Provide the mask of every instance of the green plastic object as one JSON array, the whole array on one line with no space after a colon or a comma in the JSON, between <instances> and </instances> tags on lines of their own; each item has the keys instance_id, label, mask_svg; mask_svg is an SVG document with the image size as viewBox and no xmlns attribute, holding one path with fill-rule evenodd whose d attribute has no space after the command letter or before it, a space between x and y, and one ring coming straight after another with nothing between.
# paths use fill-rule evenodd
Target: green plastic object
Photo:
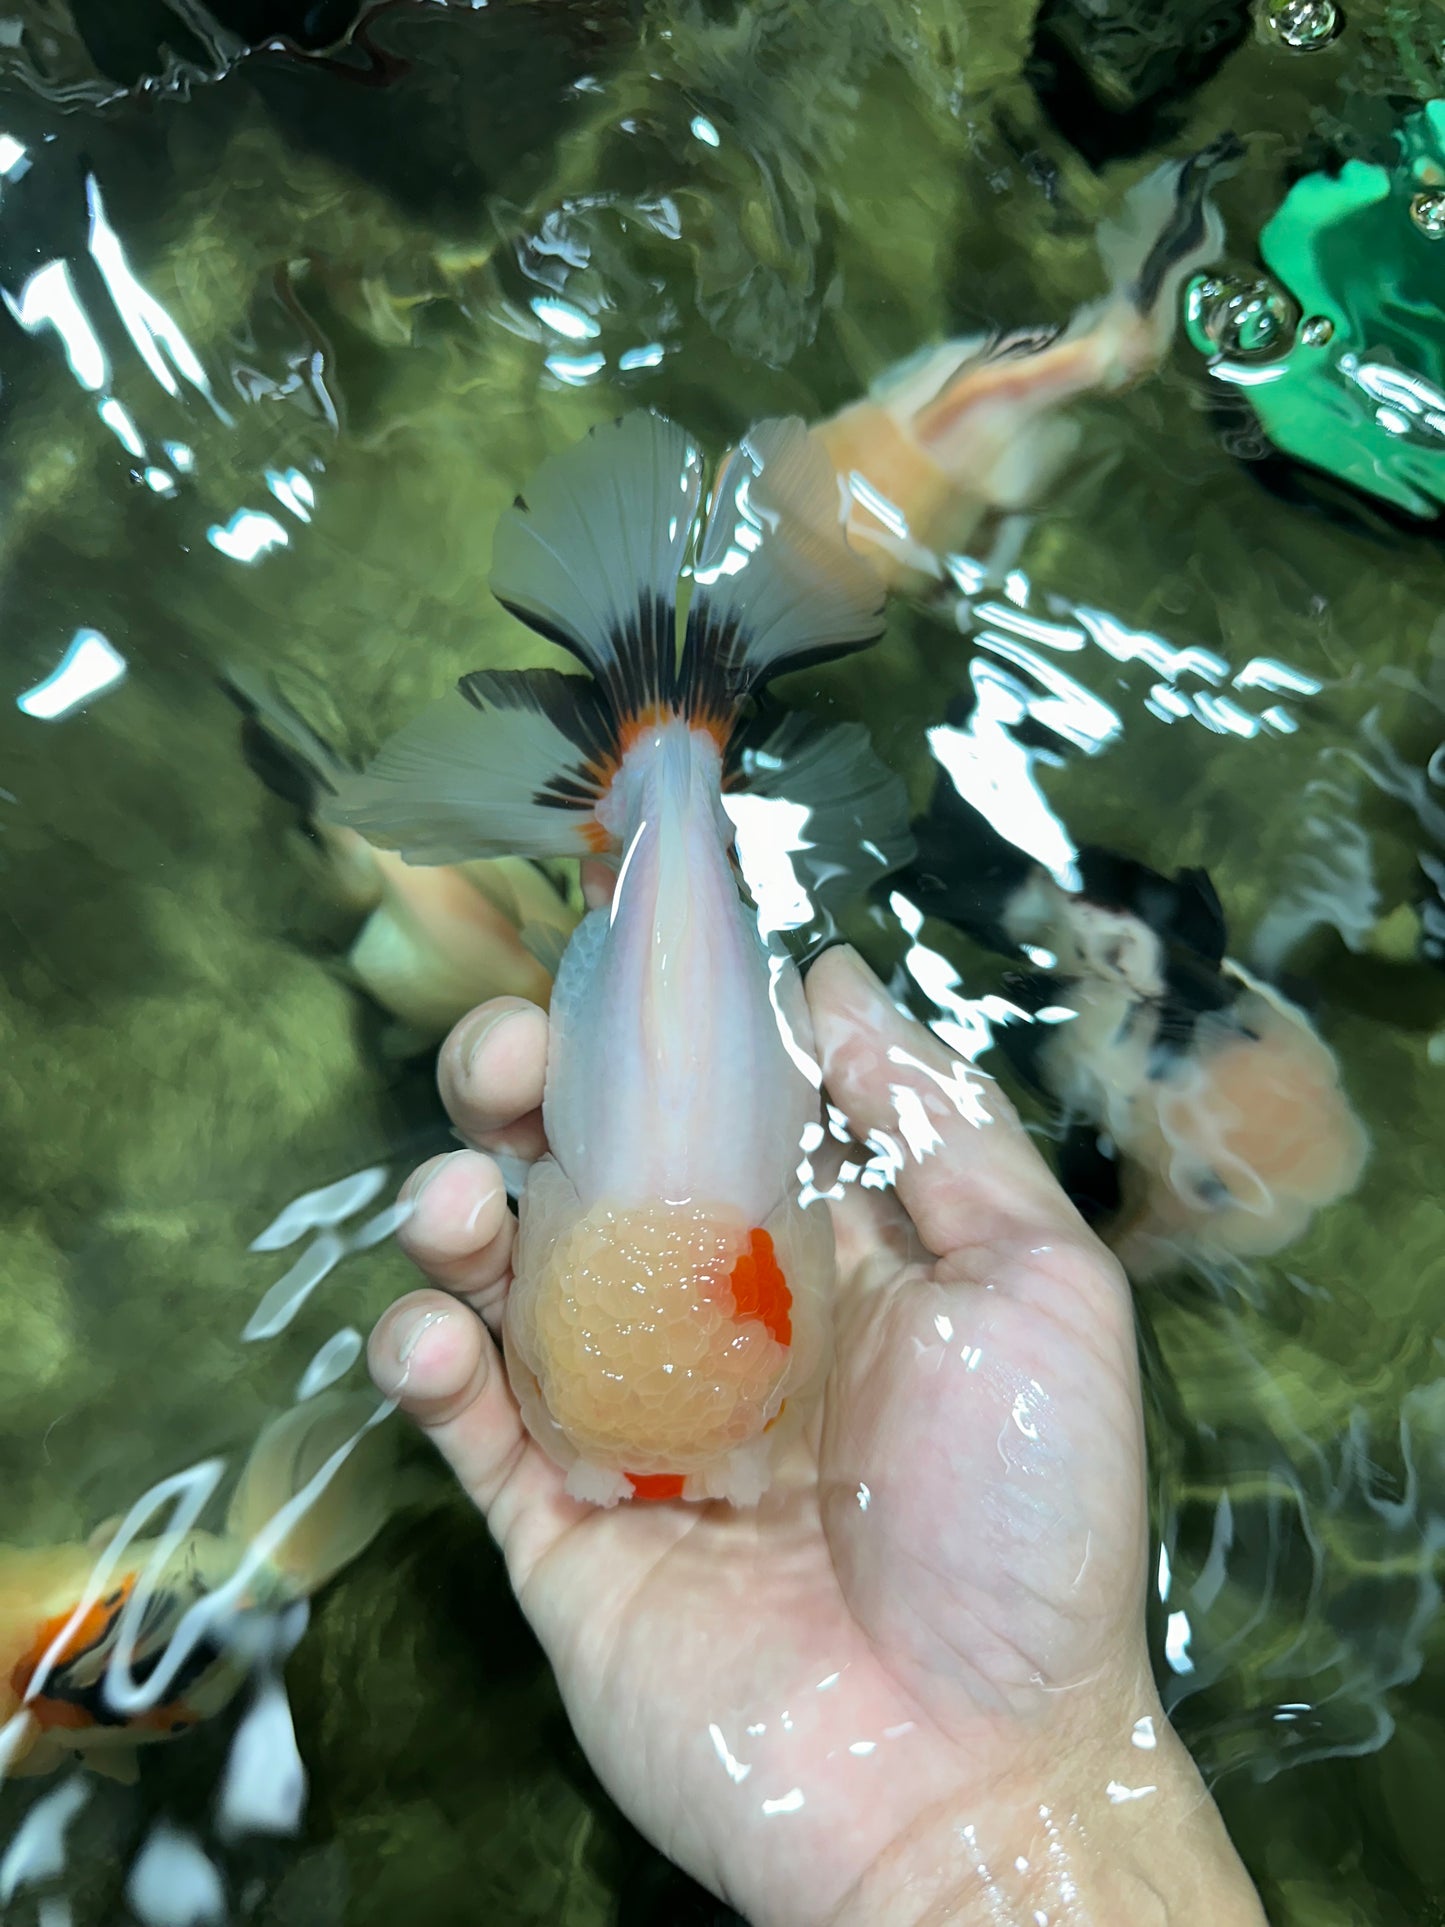
<instances>
[{"instance_id":1,"label":"green plastic object","mask_svg":"<svg viewBox=\"0 0 1445 1927\"><path fill-rule=\"evenodd\" d=\"M1350 159L1336 175L1314 173L1297 182L1260 234L1259 249L1270 279L1195 278L1186 293L1185 332L1210 361L1213 375L1240 388L1274 446L1418 517L1436 517L1445 507L1445 99L1434 99L1404 121L1397 135L1401 155L1393 168Z\"/></svg>"}]
</instances>

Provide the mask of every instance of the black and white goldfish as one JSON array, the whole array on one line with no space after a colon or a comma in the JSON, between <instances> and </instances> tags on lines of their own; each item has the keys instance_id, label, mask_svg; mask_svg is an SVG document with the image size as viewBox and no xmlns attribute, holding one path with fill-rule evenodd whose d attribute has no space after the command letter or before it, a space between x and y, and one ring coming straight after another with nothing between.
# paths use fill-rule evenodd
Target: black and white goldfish
<instances>
[{"instance_id":1,"label":"black and white goldfish","mask_svg":"<svg viewBox=\"0 0 1445 1927\"><path fill-rule=\"evenodd\" d=\"M883 587L845 542L841 486L801 421L762 423L719 465L704 518L704 459L682 428L648 413L602 428L545 466L495 532L492 591L511 612L580 659L590 674L479 672L390 741L362 776L339 783L325 817L424 865L498 854L609 856L620 865L610 905L586 916L569 943L553 993L543 1119L550 1152L527 1175L504 1331L508 1368L529 1429L567 1473L572 1493L600 1505L637 1497L755 1501L769 1482L775 1447L802 1423L826 1373L834 1246L826 1206L802 1204L801 1149L820 1115L819 1081L797 967L740 894L732 811L758 798L786 799L811 876L840 878L903 860L909 848L904 786L878 764L861 725L824 728L794 714L768 732L742 722L750 698L776 674L867 646L882 631Z\"/></svg>"},{"instance_id":2,"label":"black and white goldfish","mask_svg":"<svg viewBox=\"0 0 1445 1927\"><path fill-rule=\"evenodd\" d=\"M1227 928L1217 893L1203 870L1183 870L1170 880L1135 860L1087 847L1076 852L1077 889L1070 889L999 834L943 775L928 816L916 825L918 857L896 886L921 912L952 923L1002 954L1027 957L1037 968L1010 981L1008 994L1037 1020L1004 1026L997 1038L1006 1055L1117 1159L1119 1196L1075 1193L1101 1217L1118 1205L1106 1235L1134 1276L1148 1276L1187 1251L1210 1258L1273 1254L1302 1235L1316 1212L1351 1191L1362 1173L1369 1141L1341 1086L1337 1061L1302 1010L1226 955Z\"/></svg>"}]
</instances>

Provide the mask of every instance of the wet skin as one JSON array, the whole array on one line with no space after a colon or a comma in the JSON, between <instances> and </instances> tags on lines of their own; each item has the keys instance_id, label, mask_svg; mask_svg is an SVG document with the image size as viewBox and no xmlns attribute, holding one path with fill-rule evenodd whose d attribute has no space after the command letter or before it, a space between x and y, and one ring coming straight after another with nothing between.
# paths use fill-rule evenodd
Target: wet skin
<instances>
[{"instance_id":1,"label":"wet skin","mask_svg":"<svg viewBox=\"0 0 1445 1927\"><path fill-rule=\"evenodd\" d=\"M414 1173L405 1248L434 1285L393 1305L372 1335L372 1374L423 1426L487 1519L523 1607L552 1661L572 1722L600 1778L657 1846L756 1922L1101 1921L1259 1922L1264 1917L1208 1797L1163 1716L1150 1677L1142 1627L1147 1549L1143 1431L1131 1298L1122 1272L1072 1209L996 1086L896 1009L854 952L835 948L816 962L806 983L828 1098L895 1171L890 1188L843 1182L834 1210L839 1266L837 1354L822 1413L757 1511L668 1503L595 1510L565 1496L562 1475L523 1430L497 1346L515 1223L487 1149L539 1150L546 1019L515 998L484 1005L456 1027L440 1055L439 1087L460 1133L471 1145Z\"/></svg>"}]
</instances>

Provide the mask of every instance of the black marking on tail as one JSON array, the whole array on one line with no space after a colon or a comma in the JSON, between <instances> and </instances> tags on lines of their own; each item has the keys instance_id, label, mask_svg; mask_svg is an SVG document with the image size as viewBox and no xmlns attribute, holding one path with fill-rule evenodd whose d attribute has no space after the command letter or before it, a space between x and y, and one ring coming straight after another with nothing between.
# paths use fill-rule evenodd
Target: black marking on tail
<instances>
[{"instance_id":1,"label":"black marking on tail","mask_svg":"<svg viewBox=\"0 0 1445 1927\"><path fill-rule=\"evenodd\" d=\"M532 797L538 805L590 814L608 784L615 763L618 724L615 713L605 693L591 677L572 675L553 670L475 671L460 677L457 687L466 700L479 710L533 710L545 714L579 750L581 761L571 768L559 770L552 780Z\"/></svg>"},{"instance_id":2,"label":"black marking on tail","mask_svg":"<svg viewBox=\"0 0 1445 1927\"><path fill-rule=\"evenodd\" d=\"M1150 311L1158 300L1167 272L1176 262L1199 247L1205 237L1205 208L1207 191L1217 176L1244 153L1243 143L1229 131L1183 162L1175 187L1175 203L1171 216L1145 258L1129 296L1141 311Z\"/></svg>"}]
</instances>

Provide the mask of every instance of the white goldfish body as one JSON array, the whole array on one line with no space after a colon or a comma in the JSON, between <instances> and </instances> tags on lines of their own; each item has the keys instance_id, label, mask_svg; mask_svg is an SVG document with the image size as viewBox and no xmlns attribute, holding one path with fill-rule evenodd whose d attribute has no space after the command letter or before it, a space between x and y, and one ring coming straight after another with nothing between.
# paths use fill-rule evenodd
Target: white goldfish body
<instances>
[{"instance_id":1,"label":"white goldfish body","mask_svg":"<svg viewBox=\"0 0 1445 1927\"><path fill-rule=\"evenodd\" d=\"M876 864L907 850L903 785L880 771L859 725L820 730L791 717L754 749L738 734L742 705L772 674L869 644L882 629L882 585L846 545L839 479L800 421L761 424L720 467L704 528L702 457L675 425L641 413L600 430L546 466L496 532L492 588L504 605L585 663L590 679L548 672L480 673L394 738L360 777L342 785L324 815L423 864L508 852L538 856L612 853L621 865L610 907L589 913L569 943L553 993L543 1119L550 1151L527 1176L504 1332L507 1366L529 1430L568 1473L568 1490L600 1505L637 1497L756 1501L768 1484L777 1447L805 1420L828 1367L834 1256L826 1205L803 1202L802 1149L820 1114L819 1081L797 969L741 896L725 788L779 794L790 758L807 777L807 842L821 872L855 869L866 837ZM886 819L861 826L864 798ZM680 651L678 595L689 590Z\"/></svg>"}]
</instances>

